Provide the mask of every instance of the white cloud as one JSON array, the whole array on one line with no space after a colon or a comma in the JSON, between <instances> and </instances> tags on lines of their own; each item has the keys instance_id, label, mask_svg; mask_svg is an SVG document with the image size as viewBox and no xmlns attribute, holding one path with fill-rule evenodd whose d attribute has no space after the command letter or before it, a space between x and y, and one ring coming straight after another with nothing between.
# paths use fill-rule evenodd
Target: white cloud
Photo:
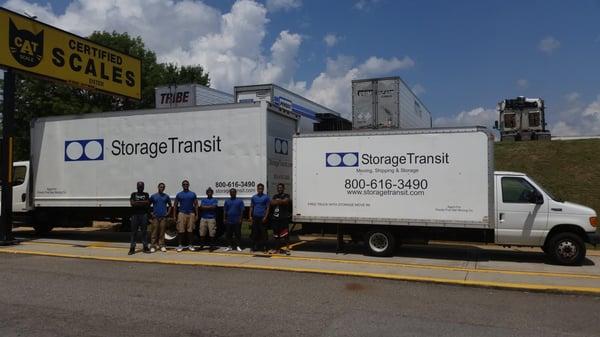
<instances>
[{"instance_id":1,"label":"white cloud","mask_svg":"<svg viewBox=\"0 0 600 337\"><path fill-rule=\"evenodd\" d=\"M518 88L523 89L527 88L529 85L529 84L528 80L524 79L518 79L516 83Z\"/></svg>"},{"instance_id":2,"label":"white cloud","mask_svg":"<svg viewBox=\"0 0 600 337\"><path fill-rule=\"evenodd\" d=\"M550 54L560 47L561 43L555 38L552 36L548 36L544 38L539 42L538 47L541 51L545 53Z\"/></svg>"},{"instance_id":3,"label":"white cloud","mask_svg":"<svg viewBox=\"0 0 600 337\"><path fill-rule=\"evenodd\" d=\"M273 12L281 10L286 11L290 11L290 10L299 8L302 4L302 0L267 0L266 2L266 6L269 11Z\"/></svg>"},{"instance_id":4,"label":"white cloud","mask_svg":"<svg viewBox=\"0 0 600 337\"><path fill-rule=\"evenodd\" d=\"M579 99L581 95L577 92L572 92L565 95L565 100L566 98L567 102L575 102Z\"/></svg>"},{"instance_id":5,"label":"white cloud","mask_svg":"<svg viewBox=\"0 0 600 337\"><path fill-rule=\"evenodd\" d=\"M400 59L395 57L388 59L380 58L373 56L369 58L361 64L354 65L354 58L347 56L341 55L334 59L328 58L326 71L319 74L309 85L305 82L293 82L288 85L289 89L305 95L309 98L339 112L346 118L351 118L351 81L355 79L374 77L385 75L401 70L413 67L415 63L410 57L406 56Z\"/></svg>"},{"instance_id":6,"label":"white cloud","mask_svg":"<svg viewBox=\"0 0 600 337\"><path fill-rule=\"evenodd\" d=\"M323 40L327 47L331 47L335 46L338 42L338 36L332 33L329 33L324 36Z\"/></svg>"},{"instance_id":7,"label":"white cloud","mask_svg":"<svg viewBox=\"0 0 600 337\"><path fill-rule=\"evenodd\" d=\"M573 92L565 95L566 106L555 113L555 118L556 122L550 124L549 128L552 134L558 136L600 135L600 93L590 102L583 102L580 93Z\"/></svg>"},{"instance_id":8,"label":"white cloud","mask_svg":"<svg viewBox=\"0 0 600 337\"><path fill-rule=\"evenodd\" d=\"M441 117L434 119L433 125L437 127L446 127L469 126L484 126L490 128L493 126L498 117L498 113L496 109L480 107L479 107L466 111L462 111L453 116Z\"/></svg>"},{"instance_id":9,"label":"white cloud","mask_svg":"<svg viewBox=\"0 0 600 337\"><path fill-rule=\"evenodd\" d=\"M200 64L210 73L211 86L230 93L235 85L263 83L276 83L283 85L324 105L350 116L351 94L351 80L361 78L389 75L394 72L413 67L415 63L409 56L385 58L372 56L357 65L353 57L341 55L334 59L327 59L326 69L312 80L298 82L294 79L298 66L297 56L303 41L302 36L287 30L280 31L272 45L265 45L269 11L301 6L301 1L267 1L267 6L252 0L237 0L229 11L224 13L199 1L187 0L176 1L168 0L74 0L67 7L65 13L55 14L50 5L42 6L22 0L8 0L4 6L19 11L26 9L42 21L86 37L96 30L127 32L133 36L141 36L148 48L156 52L160 62L174 62L181 65Z\"/></svg>"},{"instance_id":10,"label":"white cloud","mask_svg":"<svg viewBox=\"0 0 600 337\"><path fill-rule=\"evenodd\" d=\"M425 93L426 91L426 89L420 84L415 84L411 89L415 95L419 96Z\"/></svg>"},{"instance_id":11,"label":"white cloud","mask_svg":"<svg viewBox=\"0 0 600 337\"><path fill-rule=\"evenodd\" d=\"M355 1L354 7L355 9L363 11L369 11L372 6L373 5L379 2L381 0L360 0L356 2Z\"/></svg>"}]
</instances>

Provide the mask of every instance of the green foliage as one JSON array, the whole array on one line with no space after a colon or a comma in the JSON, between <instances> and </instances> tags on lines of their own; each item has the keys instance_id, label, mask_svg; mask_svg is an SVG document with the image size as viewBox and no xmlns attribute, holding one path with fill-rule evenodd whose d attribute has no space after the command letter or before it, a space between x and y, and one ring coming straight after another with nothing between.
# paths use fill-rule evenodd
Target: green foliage
<instances>
[{"instance_id":1,"label":"green foliage","mask_svg":"<svg viewBox=\"0 0 600 337\"><path fill-rule=\"evenodd\" d=\"M194 83L209 85L209 77L202 66L178 66L174 64L158 63L155 53L147 48L140 37L132 37L125 33L94 32L89 39L100 44L139 58L142 62L142 75L141 79L142 99L138 101L131 99L109 95L98 92L68 86L64 84L35 78L29 75L17 75L15 110L16 139L14 152L16 160L27 160L29 156L29 134L30 122L33 118L56 115L84 114L94 112L154 108L154 88L161 85L174 84Z\"/></svg>"}]
</instances>

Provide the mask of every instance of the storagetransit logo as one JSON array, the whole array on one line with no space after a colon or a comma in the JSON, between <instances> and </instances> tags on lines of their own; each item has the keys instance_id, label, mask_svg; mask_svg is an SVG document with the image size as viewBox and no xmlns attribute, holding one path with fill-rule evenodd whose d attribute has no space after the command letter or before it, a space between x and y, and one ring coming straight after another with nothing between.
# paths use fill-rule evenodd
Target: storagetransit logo
<instances>
[{"instance_id":1,"label":"storagetransit logo","mask_svg":"<svg viewBox=\"0 0 600 337\"><path fill-rule=\"evenodd\" d=\"M288 155L289 153L289 149L288 140L280 138L275 137L274 140L274 152L277 154Z\"/></svg>"},{"instance_id":2,"label":"storagetransit logo","mask_svg":"<svg viewBox=\"0 0 600 337\"><path fill-rule=\"evenodd\" d=\"M65 142L64 161L96 161L104 159L104 139L87 139L83 140L66 140Z\"/></svg>"},{"instance_id":3,"label":"storagetransit logo","mask_svg":"<svg viewBox=\"0 0 600 337\"><path fill-rule=\"evenodd\" d=\"M325 154L325 161L326 167L359 167L359 152L330 152Z\"/></svg>"}]
</instances>

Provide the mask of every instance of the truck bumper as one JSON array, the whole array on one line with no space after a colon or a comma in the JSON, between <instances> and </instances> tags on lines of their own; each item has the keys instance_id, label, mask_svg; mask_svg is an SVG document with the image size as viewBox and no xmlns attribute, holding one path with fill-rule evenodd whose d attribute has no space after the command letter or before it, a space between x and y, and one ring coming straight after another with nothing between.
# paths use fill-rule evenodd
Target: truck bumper
<instances>
[{"instance_id":1,"label":"truck bumper","mask_svg":"<svg viewBox=\"0 0 600 337\"><path fill-rule=\"evenodd\" d=\"M597 245L600 244L600 233L596 232L589 232L587 233L586 234L586 241L589 243L593 245Z\"/></svg>"}]
</instances>

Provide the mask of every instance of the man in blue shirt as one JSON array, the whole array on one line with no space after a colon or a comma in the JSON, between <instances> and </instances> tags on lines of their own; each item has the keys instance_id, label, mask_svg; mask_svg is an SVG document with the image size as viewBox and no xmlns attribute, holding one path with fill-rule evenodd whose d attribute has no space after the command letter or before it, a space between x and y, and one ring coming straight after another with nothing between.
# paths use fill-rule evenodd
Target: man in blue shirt
<instances>
[{"instance_id":1,"label":"man in blue shirt","mask_svg":"<svg viewBox=\"0 0 600 337\"><path fill-rule=\"evenodd\" d=\"M206 242L210 245L209 250L212 251L214 250L214 241L216 234L216 215L218 203L217 199L213 198L213 190L209 187L206 191L207 198L201 199L200 204L201 217L200 222L200 231L201 249L203 248L203 244ZM206 236L208 233L208 239L210 240L206 241Z\"/></svg>"},{"instance_id":2,"label":"man in blue shirt","mask_svg":"<svg viewBox=\"0 0 600 337\"><path fill-rule=\"evenodd\" d=\"M189 250L194 251L195 249L192 244L192 234L194 227L195 221L198 215L198 208L197 195L193 192L189 190L190 183L185 179L182 183L183 190L176 195L174 206L175 214L175 218L177 221L178 238L179 244L177 248L177 252L181 252L183 249L183 240L185 235L187 241Z\"/></svg>"},{"instance_id":3,"label":"man in blue shirt","mask_svg":"<svg viewBox=\"0 0 600 337\"><path fill-rule=\"evenodd\" d=\"M158 185L158 192L154 194L150 197L150 203L153 209L152 211L153 221L152 219L153 226L151 236L151 247L150 251L154 253L158 247L162 252L166 252L165 239L166 220L172 209L172 205L171 200L168 194L164 193L165 188L165 184L161 182Z\"/></svg>"},{"instance_id":4,"label":"man in blue shirt","mask_svg":"<svg viewBox=\"0 0 600 337\"><path fill-rule=\"evenodd\" d=\"M225 201L224 206L224 223L226 227L226 237L229 245L226 249L226 251L230 251L234 249L241 252L242 250L240 246L241 236L241 227L242 219L245 207L243 201L236 197L237 193L236 189L232 188L230 191L230 198Z\"/></svg>"},{"instance_id":5,"label":"man in blue shirt","mask_svg":"<svg viewBox=\"0 0 600 337\"><path fill-rule=\"evenodd\" d=\"M253 244L252 251L256 251L261 248L266 254L267 248L265 240L266 236L266 228L268 221L268 217L270 210L270 199L268 195L264 194L264 185L260 182L257 186L257 193L251 199L250 216L252 221L251 238Z\"/></svg>"}]
</instances>

